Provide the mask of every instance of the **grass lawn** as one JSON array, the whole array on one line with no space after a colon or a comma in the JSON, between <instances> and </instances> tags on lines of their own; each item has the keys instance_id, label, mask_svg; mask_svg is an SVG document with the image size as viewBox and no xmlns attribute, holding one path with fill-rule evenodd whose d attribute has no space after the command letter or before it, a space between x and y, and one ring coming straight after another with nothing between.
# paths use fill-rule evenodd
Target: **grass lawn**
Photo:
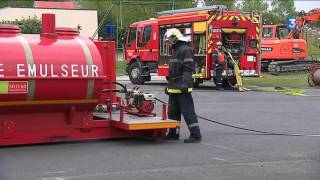
<instances>
[{"instance_id":1,"label":"grass lawn","mask_svg":"<svg viewBox=\"0 0 320 180\"><path fill-rule=\"evenodd\" d=\"M117 76L125 75L126 73L126 65L125 61L116 61Z\"/></svg>"},{"instance_id":2,"label":"grass lawn","mask_svg":"<svg viewBox=\"0 0 320 180\"><path fill-rule=\"evenodd\" d=\"M289 87L309 87L308 82L307 83L309 73L307 72L300 72L298 73L294 73L279 75L278 76L269 74L270 73L262 73L262 77L243 77L243 84L246 85L251 85L270 86Z\"/></svg>"},{"instance_id":3,"label":"grass lawn","mask_svg":"<svg viewBox=\"0 0 320 180\"><path fill-rule=\"evenodd\" d=\"M272 75L268 73L262 73L262 77L243 77L243 83L245 86L248 85L269 86L290 87L309 87L307 80L309 73L307 72L300 72L298 73L294 73L279 75ZM126 65L125 61L117 61L117 76L126 75L125 69Z\"/></svg>"}]
</instances>

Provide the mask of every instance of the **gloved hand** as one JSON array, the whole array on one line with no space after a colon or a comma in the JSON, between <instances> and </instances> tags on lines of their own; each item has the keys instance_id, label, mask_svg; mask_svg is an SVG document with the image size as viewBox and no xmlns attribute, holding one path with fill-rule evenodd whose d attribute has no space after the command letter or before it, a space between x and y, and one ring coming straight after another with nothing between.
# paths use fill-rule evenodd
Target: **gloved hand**
<instances>
[{"instance_id":1,"label":"gloved hand","mask_svg":"<svg viewBox=\"0 0 320 180\"><path fill-rule=\"evenodd\" d=\"M168 89L169 88L165 87L164 91L166 95L169 95Z\"/></svg>"},{"instance_id":2,"label":"gloved hand","mask_svg":"<svg viewBox=\"0 0 320 180\"><path fill-rule=\"evenodd\" d=\"M181 87L181 93L186 94L188 93L188 87L187 87L183 85Z\"/></svg>"}]
</instances>

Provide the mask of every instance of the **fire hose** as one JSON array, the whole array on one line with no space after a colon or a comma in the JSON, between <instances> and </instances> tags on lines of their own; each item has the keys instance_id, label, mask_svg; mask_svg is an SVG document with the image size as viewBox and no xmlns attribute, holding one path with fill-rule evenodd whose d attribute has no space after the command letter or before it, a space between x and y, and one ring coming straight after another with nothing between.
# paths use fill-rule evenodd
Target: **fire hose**
<instances>
[{"instance_id":1,"label":"fire hose","mask_svg":"<svg viewBox=\"0 0 320 180\"><path fill-rule=\"evenodd\" d=\"M249 89L243 86L242 79L239 67L233 57L229 51L224 48L223 47L223 51L227 53L230 58L233 65L236 78L236 82L237 82L236 86L237 86L240 92L249 91L256 91L275 92L284 93L288 95L299 96L318 97L320 96L318 95L306 95L303 90L295 89L288 89L281 87L275 87L272 89L268 88L258 89ZM319 83L320 82L319 77L315 78L310 75L316 72L320 67L319 65L315 65L313 68L311 73L309 76L308 82L310 86L311 82L315 82ZM317 73L320 74L320 71Z\"/></svg>"},{"instance_id":2,"label":"fire hose","mask_svg":"<svg viewBox=\"0 0 320 180\"><path fill-rule=\"evenodd\" d=\"M223 126L235 129L237 129L245 131L253 132L258 133L262 135L268 135L285 136L296 136L313 137L320 137L320 134L309 134L291 133L283 133L277 132L265 131L241 127L229 124L214 120L201 116L197 115L198 118L206 121L209 122ZM158 101L165 104L167 103L158 98L154 98Z\"/></svg>"},{"instance_id":3,"label":"fire hose","mask_svg":"<svg viewBox=\"0 0 320 180\"><path fill-rule=\"evenodd\" d=\"M224 48L223 47L224 52L226 52L229 56L231 60L231 62L233 65L236 78L237 85L236 85L238 88L240 92L247 91L251 90L249 89L248 89L243 86L240 70L238 65L229 51L228 51ZM229 79L228 80L229 82Z\"/></svg>"},{"instance_id":4,"label":"fire hose","mask_svg":"<svg viewBox=\"0 0 320 180\"><path fill-rule=\"evenodd\" d=\"M198 118L206 121L226 127L237 129L250 132L258 133L262 135L268 135L285 136L291 136L316 137L320 137L320 134L309 134L293 133L289 133L275 132L260 130L253 129L241 127L225 123L215 120L205 117L197 115ZM117 82L112 82L122 87L125 90L123 91L127 91L127 90L126 86L122 84ZM156 97L155 96L155 100L163 104L167 104L168 103L164 101Z\"/></svg>"}]
</instances>

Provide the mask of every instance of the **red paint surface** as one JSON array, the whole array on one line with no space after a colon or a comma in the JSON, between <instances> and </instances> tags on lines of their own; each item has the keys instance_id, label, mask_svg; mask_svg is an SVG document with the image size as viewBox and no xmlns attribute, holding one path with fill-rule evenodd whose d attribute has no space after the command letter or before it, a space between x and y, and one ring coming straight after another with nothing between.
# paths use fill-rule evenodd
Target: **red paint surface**
<instances>
[{"instance_id":1,"label":"red paint surface","mask_svg":"<svg viewBox=\"0 0 320 180\"><path fill-rule=\"evenodd\" d=\"M17 64L23 64L25 68L28 66L25 53L21 43L16 36L0 38L0 59L2 59L4 72L3 73L5 77L0 77L0 80L7 80L11 81L16 80L21 80L25 81L30 80L35 80L35 95L34 100L56 100L67 99L71 100L78 99L86 99L88 80L93 79L94 81L94 94L93 99L99 98L104 76L104 69L99 51L92 41L81 37L75 37L67 39L61 38L58 35L57 39L47 38L42 38L38 35L22 35L27 41L31 49L33 56L34 64L38 65L43 64L41 65L48 64L48 77L41 77L39 70L36 77L17 77ZM76 74L80 77L72 77L71 73L66 77L52 77L52 74L61 74L62 70L59 68L64 64L70 68L73 64L78 65L87 65L87 61L84 53L79 43L76 38L82 39L90 49L90 54L92 55L93 63L99 67L98 77L81 77L80 72ZM0 99L5 98L5 99L14 101L19 100L26 100L27 95L21 95L17 96L13 95L0 95ZM51 71L50 64L54 65L53 71ZM28 75L25 71L24 75Z\"/></svg>"},{"instance_id":2,"label":"red paint surface","mask_svg":"<svg viewBox=\"0 0 320 180\"><path fill-rule=\"evenodd\" d=\"M94 83L93 95L92 99L99 99L106 79L115 81L115 53L114 42L94 42L86 38L81 37L67 29L56 29L52 23L54 20L54 16L44 16L49 18L44 25L48 29L44 28L43 33L51 33L55 36L25 35L21 35L17 27L0 25L0 56L1 62L0 81L9 81L8 94L0 94L0 146L4 145L23 144L62 141L71 141L89 139L96 139L128 136L128 133L124 133L120 130L110 127L110 119L96 121L93 119L92 112L97 103L93 102L81 103L71 103L53 104L57 100L64 100L60 102L66 102L69 100L75 100L86 101L88 82L93 79ZM61 77L61 66L66 65L70 67L74 64L79 65L88 65L85 53L82 47L77 39L82 40L92 57L92 64L96 65L99 69L98 76L83 77L78 73L79 77L74 77L70 71L67 77ZM53 65L52 68L48 68L48 76L42 77L38 71L36 76L30 75L25 71L19 72L25 77L19 77L18 68L18 64L25 67L29 66L25 50L21 38L25 41L32 52L33 62L36 65L42 64ZM33 99L28 99L27 92L31 92L30 85L32 81L35 85ZM36 103L40 101L45 101L48 103L43 105ZM23 101L27 101L30 105L23 105ZM104 95L104 99L111 95ZM110 48L104 48L107 44Z\"/></svg>"},{"instance_id":3,"label":"red paint surface","mask_svg":"<svg viewBox=\"0 0 320 180\"><path fill-rule=\"evenodd\" d=\"M74 141L100 139L120 138L133 136L153 134L153 130L145 130L132 132L123 130L118 128L126 125L121 122L116 124L110 113L110 117L103 119L93 117L93 111L98 103L105 103L109 105L122 103L121 97L116 97L116 93L102 93L102 90L112 90L116 89L115 81L116 75L115 42L93 41L87 38L81 37L73 30L69 28L56 28L52 30L53 25L50 20L45 24L49 28L44 32L50 32L51 36L29 35L21 35L17 27L0 26L0 68L0 81L9 81L9 94L0 94L0 146L68 141ZM96 65L99 69L97 76L90 76L86 77L82 76L75 77L70 73L63 78L61 65L73 66L71 65L88 65L88 52L92 58L92 64ZM24 39L32 53L33 61L34 65L47 64L53 67L48 69L48 76L43 77L38 72L35 77L16 67L30 65L30 55L26 56L26 52L21 39ZM87 100L88 82L94 80L93 89L93 96ZM80 39L87 48L87 55L84 51L79 41ZM34 90L34 97L30 99L27 94ZM122 120L126 116L122 112L121 116ZM35 89L31 89L33 83ZM24 78L20 74L25 74Z\"/></svg>"},{"instance_id":4,"label":"red paint surface","mask_svg":"<svg viewBox=\"0 0 320 180\"><path fill-rule=\"evenodd\" d=\"M34 3L34 7L36 8L40 8L57 9L76 9L76 6L74 2L58 2L42 1L35 1Z\"/></svg>"}]
</instances>

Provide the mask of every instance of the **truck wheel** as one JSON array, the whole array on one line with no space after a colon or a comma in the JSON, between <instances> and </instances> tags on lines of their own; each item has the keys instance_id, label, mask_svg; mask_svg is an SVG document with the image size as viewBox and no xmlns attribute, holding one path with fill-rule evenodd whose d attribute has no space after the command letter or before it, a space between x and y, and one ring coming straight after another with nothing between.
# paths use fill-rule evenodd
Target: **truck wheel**
<instances>
[{"instance_id":1,"label":"truck wheel","mask_svg":"<svg viewBox=\"0 0 320 180\"><path fill-rule=\"evenodd\" d=\"M200 83L201 82L193 82L193 88L198 88Z\"/></svg>"},{"instance_id":2,"label":"truck wheel","mask_svg":"<svg viewBox=\"0 0 320 180\"><path fill-rule=\"evenodd\" d=\"M194 88L198 88L199 86L203 81L202 79L193 78L193 86Z\"/></svg>"},{"instance_id":3,"label":"truck wheel","mask_svg":"<svg viewBox=\"0 0 320 180\"><path fill-rule=\"evenodd\" d=\"M236 86L236 80L234 79L224 79L222 82L222 87L225 88L235 88Z\"/></svg>"},{"instance_id":4,"label":"truck wheel","mask_svg":"<svg viewBox=\"0 0 320 180\"><path fill-rule=\"evenodd\" d=\"M236 83L236 79L232 79L234 78L230 79L223 79L222 82L222 87L225 88L235 88ZM213 77L213 81L215 84L216 87L217 82L215 77Z\"/></svg>"},{"instance_id":5,"label":"truck wheel","mask_svg":"<svg viewBox=\"0 0 320 180\"><path fill-rule=\"evenodd\" d=\"M148 76L143 77L145 81L151 81L151 76L150 75Z\"/></svg>"},{"instance_id":6,"label":"truck wheel","mask_svg":"<svg viewBox=\"0 0 320 180\"><path fill-rule=\"evenodd\" d=\"M145 80L146 79L141 76L142 72L142 70L137 62L132 63L129 67L128 72L130 80L133 84L144 84Z\"/></svg>"}]
</instances>

